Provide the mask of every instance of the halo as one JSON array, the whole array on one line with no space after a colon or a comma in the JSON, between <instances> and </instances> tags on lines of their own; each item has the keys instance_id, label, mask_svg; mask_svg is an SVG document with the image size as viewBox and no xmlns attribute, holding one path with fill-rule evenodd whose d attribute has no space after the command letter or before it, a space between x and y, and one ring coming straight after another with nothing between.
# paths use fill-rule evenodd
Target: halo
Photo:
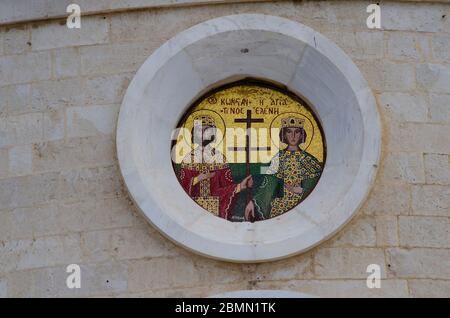
<instances>
[{"instance_id":1,"label":"halo","mask_svg":"<svg viewBox=\"0 0 450 318\"><path fill-rule=\"evenodd\" d=\"M191 112L184 120L182 127L187 129L191 133L194 123L194 117L201 115L207 114L214 119L216 124L216 128L222 132L220 139L217 139L212 142L213 145L218 146L222 143L224 137L225 131L226 126L222 116L215 111L207 109L200 109ZM191 140L187 140L186 135L187 134L183 134L184 141L189 145L191 144ZM183 133L181 130L179 134ZM179 135L176 139L178 140Z\"/></svg>"},{"instance_id":2,"label":"halo","mask_svg":"<svg viewBox=\"0 0 450 318\"><path fill-rule=\"evenodd\" d=\"M300 148L306 151L310 145L313 139L315 133L314 128L312 121L308 117L303 114L295 112L286 112L278 115L273 119L270 125L270 129L269 131L272 145L280 144L287 145L278 140L280 136L276 135L277 140L274 140L274 136L272 136L272 128L281 128L281 117L287 117L293 115L297 117L301 117L305 119L304 126L306 133L307 137L304 143L300 145Z\"/></svg>"}]
</instances>

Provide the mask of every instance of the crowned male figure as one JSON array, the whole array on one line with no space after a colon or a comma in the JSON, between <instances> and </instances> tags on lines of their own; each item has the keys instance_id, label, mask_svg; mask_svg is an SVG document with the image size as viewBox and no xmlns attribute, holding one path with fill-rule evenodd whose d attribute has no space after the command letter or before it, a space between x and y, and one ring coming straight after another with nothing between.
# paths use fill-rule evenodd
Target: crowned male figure
<instances>
[{"instance_id":1,"label":"crowned male figure","mask_svg":"<svg viewBox=\"0 0 450 318\"><path fill-rule=\"evenodd\" d=\"M221 152L212 146L217 134L217 127L212 117L207 115L202 115L194 118L194 126L192 130L192 142L195 147L189 154L184 157L178 177L182 186L189 196L201 206L205 209L222 218L230 220L232 216L232 212L236 203L237 195L239 192L251 186L251 176L248 176L239 183L234 183L231 170L226 162L225 157Z\"/></svg>"}]
</instances>

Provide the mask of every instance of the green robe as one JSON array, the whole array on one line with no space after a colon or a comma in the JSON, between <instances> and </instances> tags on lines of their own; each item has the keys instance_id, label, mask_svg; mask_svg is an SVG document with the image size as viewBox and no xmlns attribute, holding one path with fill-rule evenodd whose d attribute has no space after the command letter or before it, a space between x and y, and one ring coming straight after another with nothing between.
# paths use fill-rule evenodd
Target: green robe
<instances>
[{"instance_id":1,"label":"green robe","mask_svg":"<svg viewBox=\"0 0 450 318\"><path fill-rule=\"evenodd\" d=\"M293 151L281 150L272 160L270 166L265 174L257 175L253 175L254 185L251 191L251 196L255 206L255 214L257 220L267 219L284 213L300 203L305 198L309 195L319 180L322 170L322 164L313 156L305 151ZM242 191L240 199L235 211L240 213L236 214L236 221L244 219L242 214L245 209L247 195L246 191ZM287 190L284 184L290 184L296 186L301 186L304 191L300 194L296 194Z\"/></svg>"}]
</instances>

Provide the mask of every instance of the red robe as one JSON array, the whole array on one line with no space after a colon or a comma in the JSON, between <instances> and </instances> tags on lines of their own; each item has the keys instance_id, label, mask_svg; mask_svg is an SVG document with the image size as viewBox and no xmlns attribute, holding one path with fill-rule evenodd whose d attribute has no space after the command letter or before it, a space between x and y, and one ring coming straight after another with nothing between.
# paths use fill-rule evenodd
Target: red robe
<instances>
[{"instance_id":1,"label":"red robe","mask_svg":"<svg viewBox=\"0 0 450 318\"><path fill-rule=\"evenodd\" d=\"M203 195L200 190L200 182L194 185L194 178L198 176L203 171L206 169L210 172L215 172L214 176L208 180L200 181L203 182L208 182L204 185L209 185L209 196L218 198L219 202L219 211L218 213L219 217L229 220L231 218L233 209L236 202L238 185L233 182L231 170L227 164L214 164L210 165L205 163L206 164L197 164L197 166L190 164L182 165L179 176L180 183L191 198L195 199Z\"/></svg>"}]
</instances>

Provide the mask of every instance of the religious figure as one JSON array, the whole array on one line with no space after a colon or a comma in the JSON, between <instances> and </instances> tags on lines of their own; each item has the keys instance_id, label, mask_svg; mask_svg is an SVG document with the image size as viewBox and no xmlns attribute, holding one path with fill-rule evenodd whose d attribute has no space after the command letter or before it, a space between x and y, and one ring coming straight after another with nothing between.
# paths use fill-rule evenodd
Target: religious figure
<instances>
[{"instance_id":1,"label":"religious figure","mask_svg":"<svg viewBox=\"0 0 450 318\"><path fill-rule=\"evenodd\" d=\"M252 185L252 180L250 175L239 183L234 183L231 170L225 160L225 156L211 145L216 136L216 125L213 118L207 115L194 117L194 126L192 130L192 143L199 145L187 155L183 159L178 177L181 184L189 196L205 209L222 218L229 220L231 219L238 193Z\"/></svg>"},{"instance_id":2,"label":"religious figure","mask_svg":"<svg viewBox=\"0 0 450 318\"><path fill-rule=\"evenodd\" d=\"M245 220L251 221L258 220L262 220L277 216L291 209L301 202L313 189L317 183L322 171L322 165L314 156L300 148L299 145L305 142L306 138L306 132L303 127L304 125L304 119L296 117L288 117L281 120L282 125L279 136L281 142L287 144L286 148L278 152L272 159L266 174L261 176L262 178L255 178L255 185L252 191L252 198L247 204L245 208Z\"/></svg>"},{"instance_id":3,"label":"religious figure","mask_svg":"<svg viewBox=\"0 0 450 318\"><path fill-rule=\"evenodd\" d=\"M174 135L172 152L173 168L180 183L187 194L202 207L213 214L232 222L254 221L267 220L287 212L303 201L315 187L321 175L325 160L325 142L319 123L312 112L305 103L298 98L266 83L249 82L245 81L221 88L200 98L178 124L178 128L183 128ZM273 135L273 127L281 130ZM192 133L186 132L188 126ZM279 146L278 139L283 146ZM221 149L226 151L223 155Z\"/></svg>"}]
</instances>

